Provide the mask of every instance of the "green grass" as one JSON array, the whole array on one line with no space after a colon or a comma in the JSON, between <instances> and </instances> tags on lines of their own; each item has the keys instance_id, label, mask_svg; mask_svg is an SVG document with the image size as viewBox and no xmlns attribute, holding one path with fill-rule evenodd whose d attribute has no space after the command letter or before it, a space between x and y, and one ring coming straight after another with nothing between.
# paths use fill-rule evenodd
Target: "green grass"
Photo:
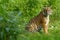
<instances>
[{"instance_id":1,"label":"green grass","mask_svg":"<svg viewBox=\"0 0 60 40\"><path fill-rule=\"evenodd\" d=\"M38 32L34 32L34 33L23 31L25 30L21 31L21 32L18 36L18 40L60 40L60 27L59 29L60 24L59 26L60 21L54 21L50 23L50 26L48 31L50 32L47 34L46 34L42 32L43 33Z\"/></svg>"}]
</instances>

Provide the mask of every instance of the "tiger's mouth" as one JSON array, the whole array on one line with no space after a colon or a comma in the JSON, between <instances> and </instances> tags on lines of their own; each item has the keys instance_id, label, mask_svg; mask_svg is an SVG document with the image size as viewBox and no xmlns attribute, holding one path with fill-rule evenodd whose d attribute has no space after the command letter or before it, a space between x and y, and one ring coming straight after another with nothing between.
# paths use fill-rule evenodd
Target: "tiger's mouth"
<instances>
[{"instance_id":1,"label":"tiger's mouth","mask_svg":"<svg viewBox=\"0 0 60 40\"><path fill-rule=\"evenodd\" d=\"M51 15L53 13L51 12L47 12L48 15Z\"/></svg>"},{"instance_id":2,"label":"tiger's mouth","mask_svg":"<svg viewBox=\"0 0 60 40\"><path fill-rule=\"evenodd\" d=\"M50 15L53 13L50 12L46 14Z\"/></svg>"}]
</instances>

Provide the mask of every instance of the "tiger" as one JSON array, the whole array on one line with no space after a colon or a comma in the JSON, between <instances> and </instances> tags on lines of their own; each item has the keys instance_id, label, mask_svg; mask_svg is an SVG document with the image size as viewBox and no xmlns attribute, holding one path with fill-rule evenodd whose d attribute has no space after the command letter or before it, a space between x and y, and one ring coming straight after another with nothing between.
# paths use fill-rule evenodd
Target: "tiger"
<instances>
[{"instance_id":1,"label":"tiger","mask_svg":"<svg viewBox=\"0 0 60 40\"><path fill-rule=\"evenodd\" d=\"M49 20L49 16L52 14L52 10L51 7L44 7L43 9L38 15L31 19L25 28L27 31L33 32L37 31L38 33L41 29L42 28L44 32L44 33L48 33Z\"/></svg>"}]
</instances>

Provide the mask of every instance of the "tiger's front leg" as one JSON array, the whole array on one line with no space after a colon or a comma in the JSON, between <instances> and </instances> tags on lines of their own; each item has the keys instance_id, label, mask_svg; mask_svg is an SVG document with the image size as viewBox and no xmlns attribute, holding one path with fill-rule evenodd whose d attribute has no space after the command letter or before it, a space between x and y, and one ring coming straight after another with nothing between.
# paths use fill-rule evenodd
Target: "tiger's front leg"
<instances>
[{"instance_id":1,"label":"tiger's front leg","mask_svg":"<svg viewBox=\"0 0 60 40\"><path fill-rule=\"evenodd\" d=\"M42 25L43 27L44 32L47 33L48 33L48 25L47 25L43 23Z\"/></svg>"}]
</instances>

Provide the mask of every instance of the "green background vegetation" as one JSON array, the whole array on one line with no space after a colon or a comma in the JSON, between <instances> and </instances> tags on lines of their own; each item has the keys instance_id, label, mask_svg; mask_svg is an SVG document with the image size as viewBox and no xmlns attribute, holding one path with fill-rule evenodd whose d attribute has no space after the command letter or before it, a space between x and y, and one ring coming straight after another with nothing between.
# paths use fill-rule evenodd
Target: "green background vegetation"
<instances>
[{"instance_id":1,"label":"green background vegetation","mask_svg":"<svg viewBox=\"0 0 60 40\"><path fill-rule=\"evenodd\" d=\"M60 0L0 0L0 40L60 40ZM45 6L51 6L53 11L52 15L50 17L50 21L49 30L49 34L47 34L47 35L42 32L43 33L37 32L33 33L29 32L26 32L24 28L25 28L26 24L28 23L30 19L39 14L39 13L43 8Z\"/></svg>"}]
</instances>

